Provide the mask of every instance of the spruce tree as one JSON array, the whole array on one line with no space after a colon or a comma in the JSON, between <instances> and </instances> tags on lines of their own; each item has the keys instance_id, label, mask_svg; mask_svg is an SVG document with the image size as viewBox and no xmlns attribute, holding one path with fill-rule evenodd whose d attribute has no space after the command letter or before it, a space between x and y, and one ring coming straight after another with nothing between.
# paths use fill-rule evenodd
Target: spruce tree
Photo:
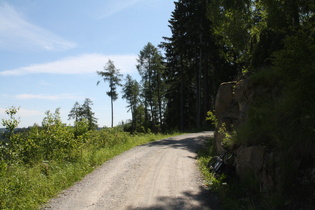
<instances>
[{"instance_id":1,"label":"spruce tree","mask_svg":"<svg viewBox=\"0 0 315 210\"><path fill-rule=\"evenodd\" d=\"M162 127L163 120L164 104L164 88L165 88L164 84L163 71L164 71L163 58L161 54L156 47L149 43L144 46L143 50L141 50L139 55L137 68L139 73L142 78L141 82L142 88L141 94L143 98L143 100L145 111L145 127L157 131L157 129Z\"/></svg>"},{"instance_id":2,"label":"spruce tree","mask_svg":"<svg viewBox=\"0 0 315 210\"><path fill-rule=\"evenodd\" d=\"M172 33L172 37L164 37L165 41L160 45L165 51L167 66L165 72L166 82L168 86L167 99L166 122L170 125L182 130L187 128L200 127L204 125L207 111L211 109L214 103L214 97L219 84L223 81L230 80L236 73L235 69L223 59L219 56L221 46L217 44L215 35L213 33L212 24L207 15L208 4L206 0L191 1L187 0L181 0L175 3L175 9L169 22Z\"/></svg>"},{"instance_id":3,"label":"spruce tree","mask_svg":"<svg viewBox=\"0 0 315 210\"><path fill-rule=\"evenodd\" d=\"M128 111L131 111L132 117L132 127L131 131L133 132L137 130L138 124L138 119L137 119L139 108L138 110L140 99L140 87L139 83L135 80L133 80L131 76L128 74L126 77L126 82L123 87L123 94L122 98L124 98L127 100L128 106L127 105Z\"/></svg>"}]
</instances>

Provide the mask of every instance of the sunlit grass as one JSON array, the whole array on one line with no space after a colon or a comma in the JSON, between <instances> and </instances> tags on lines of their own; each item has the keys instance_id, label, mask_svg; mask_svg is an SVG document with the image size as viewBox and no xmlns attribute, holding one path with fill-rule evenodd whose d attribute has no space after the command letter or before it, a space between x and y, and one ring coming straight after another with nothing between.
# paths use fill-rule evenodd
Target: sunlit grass
<instances>
[{"instance_id":1,"label":"sunlit grass","mask_svg":"<svg viewBox=\"0 0 315 210\"><path fill-rule=\"evenodd\" d=\"M0 209L37 209L51 198L57 195L58 193L72 185L106 161L125 151L142 144L180 134L176 133L171 135L155 134L128 135L127 138L125 133L122 137L125 138L124 142L109 147L97 148L85 148L81 150L81 158L80 158L74 162L58 161L44 161L31 166L15 164L17 165L11 165L2 170L0 174Z\"/></svg>"}]
</instances>

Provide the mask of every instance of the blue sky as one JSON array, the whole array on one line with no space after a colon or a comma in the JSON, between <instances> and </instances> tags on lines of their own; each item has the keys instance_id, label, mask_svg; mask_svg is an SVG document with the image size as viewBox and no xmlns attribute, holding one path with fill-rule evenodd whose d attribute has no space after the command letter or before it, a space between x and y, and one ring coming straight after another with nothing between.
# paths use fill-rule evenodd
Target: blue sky
<instances>
[{"instance_id":1,"label":"blue sky","mask_svg":"<svg viewBox=\"0 0 315 210\"><path fill-rule=\"evenodd\" d=\"M102 83L96 87L97 81L102 79L95 72L102 70L109 59L113 60L115 65L125 77L128 73L135 79L140 80L135 64L139 53L149 41L156 46L162 41L163 36L171 37L171 32L167 25L174 7L173 0L77 0L0 0L0 119L6 118L4 110L11 106L21 107L17 115L21 121L19 127L31 127L34 123L41 124L47 110L54 112L55 108L61 107L61 115L63 123L72 124L66 117L76 101L83 105L85 98L89 98L95 103L92 107L100 127L110 126L110 98L105 94L108 89L108 84ZM121 89L119 89L120 98L114 102L114 125L131 118L131 114L127 113L126 102L121 97Z\"/></svg>"}]
</instances>

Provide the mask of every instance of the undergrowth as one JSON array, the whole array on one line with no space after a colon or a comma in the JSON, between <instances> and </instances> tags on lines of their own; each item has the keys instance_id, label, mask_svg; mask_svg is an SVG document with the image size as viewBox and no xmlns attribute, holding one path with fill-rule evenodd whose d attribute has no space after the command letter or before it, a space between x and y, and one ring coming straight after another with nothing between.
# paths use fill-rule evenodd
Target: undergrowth
<instances>
[{"instance_id":1,"label":"undergrowth","mask_svg":"<svg viewBox=\"0 0 315 210\"><path fill-rule=\"evenodd\" d=\"M48 113L42 126L35 126L23 133L14 133L14 125L9 131L6 136L7 140L0 142L0 209L37 209L51 198L81 179L106 161L127 150L139 145L178 134L174 133L169 135L148 133L131 135L119 129L107 129L88 131L79 136L74 135L75 128L64 125L60 120L58 111L54 114ZM17 125L13 115L5 123Z\"/></svg>"},{"instance_id":2,"label":"undergrowth","mask_svg":"<svg viewBox=\"0 0 315 210\"><path fill-rule=\"evenodd\" d=\"M42 161L32 165L15 164L13 165L2 167L0 181L0 209L36 209L40 207L40 205L46 202L51 198L58 194L62 190L72 185L79 180L92 171L97 167L106 161L123 152L138 145L168 137L171 135L156 134L130 135L119 132L115 133L127 139L123 143L102 148L87 148L82 151L81 158L71 162L56 160ZM102 131L94 131L97 132L104 132Z\"/></svg>"},{"instance_id":3,"label":"undergrowth","mask_svg":"<svg viewBox=\"0 0 315 210\"><path fill-rule=\"evenodd\" d=\"M240 183L237 177L235 176L228 177L224 175L220 177L216 177L215 174L211 173L207 165L208 163L214 155L214 138L208 140L206 145L203 150L198 151L198 164L201 172L205 180L205 183L209 190L215 194L216 194L219 199L221 206L225 209L229 210L242 209L246 210L267 209L274 209L270 203L264 201L270 198L266 198L257 196L249 186L249 184Z\"/></svg>"}]
</instances>

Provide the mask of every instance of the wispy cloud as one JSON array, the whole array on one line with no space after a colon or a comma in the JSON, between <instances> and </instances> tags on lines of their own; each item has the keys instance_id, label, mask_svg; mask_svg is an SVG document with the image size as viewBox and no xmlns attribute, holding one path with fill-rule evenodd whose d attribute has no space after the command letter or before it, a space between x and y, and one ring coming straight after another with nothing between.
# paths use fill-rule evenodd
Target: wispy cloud
<instances>
[{"instance_id":1,"label":"wispy cloud","mask_svg":"<svg viewBox=\"0 0 315 210\"><path fill-rule=\"evenodd\" d=\"M30 110L24 109L20 109L18 113L19 116L24 117L36 116L40 116L44 115L44 113L40 111L36 110Z\"/></svg>"},{"instance_id":2,"label":"wispy cloud","mask_svg":"<svg viewBox=\"0 0 315 210\"><path fill-rule=\"evenodd\" d=\"M132 73L136 71L136 68L135 68L137 56L135 55L116 55L92 54L79 55L81 56L70 57L59 60L52 62L41 64L37 64L19 68L15 69L7 70L0 72L0 76L17 76L31 74L47 73L50 74L81 74L94 73L97 71L103 70L103 68L110 58L114 63L116 68L120 69L120 73Z\"/></svg>"},{"instance_id":3,"label":"wispy cloud","mask_svg":"<svg viewBox=\"0 0 315 210\"><path fill-rule=\"evenodd\" d=\"M75 43L65 40L59 36L45 29L31 23L26 20L21 14L16 11L14 7L7 3L2 2L0 5L0 49L7 50L40 51L60 51L70 49L75 47L77 45Z\"/></svg>"},{"instance_id":4,"label":"wispy cloud","mask_svg":"<svg viewBox=\"0 0 315 210\"><path fill-rule=\"evenodd\" d=\"M121 0L119 1L115 0L111 0L106 3L106 8L104 9L104 13L97 18L102 19L108 17L124 10L131 6L132 6L141 1L142 0Z\"/></svg>"},{"instance_id":5,"label":"wispy cloud","mask_svg":"<svg viewBox=\"0 0 315 210\"><path fill-rule=\"evenodd\" d=\"M36 110L32 110L24 109L20 108L17 113L18 118L19 116L24 117L37 116L44 115L44 113L40 111ZM5 115L5 110L7 109L1 108L0 109L0 115L3 115L4 118Z\"/></svg>"},{"instance_id":6,"label":"wispy cloud","mask_svg":"<svg viewBox=\"0 0 315 210\"><path fill-rule=\"evenodd\" d=\"M32 99L49 100L77 100L78 98L82 99L81 98L74 95L68 94L49 95L38 94L20 94L15 96L16 99Z\"/></svg>"}]
</instances>

